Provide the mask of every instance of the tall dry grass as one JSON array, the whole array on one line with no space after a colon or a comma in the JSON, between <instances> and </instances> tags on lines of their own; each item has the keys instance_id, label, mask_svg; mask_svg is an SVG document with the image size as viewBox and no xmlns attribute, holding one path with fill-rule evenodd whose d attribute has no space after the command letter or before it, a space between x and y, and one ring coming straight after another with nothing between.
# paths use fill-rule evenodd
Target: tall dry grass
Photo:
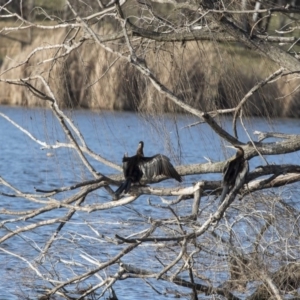
<instances>
[{"instance_id":1,"label":"tall dry grass","mask_svg":"<svg viewBox=\"0 0 300 300\"><path fill-rule=\"evenodd\" d=\"M34 48L62 42L66 34L63 30L49 37L42 32L36 37L31 45L25 47L11 59L5 58L0 70L1 74L5 70L12 68L9 72L5 73L1 78L23 78L40 74L48 81L56 96L61 107L78 107L95 109L120 110L134 110L152 112L181 112L179 108L156 91L148 80L146 79L127 62L104 50L94 42L88 41L79 49L70 54L67 58L59 58L54 61L41 64L37 63L55 56L56 50L41 51L32 57L29 62L19 67L13 68L25 59ZM209 111L218 108L229 108L235 106L253 86L276 70L276 66L272 65L268 60L260 57L238 46L220 45L210 42L190 42L185 44L177 43L159 45L155 43L137 45L137 52L140 57L144 58L148 66L159 79L165 85L186 103L205 111ZM286 79L282 79L271 84L266 85L263 89L251 96L247 102L244 112L249 115L296 116L300 114L297 93L284 97L300 84L295 80L288 83ZM34 106L43 106L47 104L35 97L28 91L22 87L1 83L0 100L2 104ZM43 89L42 85L37 81L37 88Z\"/></svg>"}]
</instances>

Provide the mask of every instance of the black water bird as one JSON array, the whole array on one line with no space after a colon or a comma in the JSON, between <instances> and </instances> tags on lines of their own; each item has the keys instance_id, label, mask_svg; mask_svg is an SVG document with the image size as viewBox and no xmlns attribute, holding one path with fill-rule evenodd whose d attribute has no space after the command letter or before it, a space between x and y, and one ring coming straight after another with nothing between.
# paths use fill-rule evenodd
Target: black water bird
<instances>
[{"instance_id":1,"label":"black water bird","mask_svg":"<svg viewBox=\"0 0 300 300\"><path fill-rule=\"evenodd\" d=\"M123 171L125 180L116 191L115 193L117 197L124 191L126 193L129 191L132 183L139 183L143 175L149 179L159 175L164 175L175 179L181 183L182 179L171 163L169 158L161 154L157 154L153 156L149 157L145 157L143 151L144 143L140 140L137 150L136 155L129 157L126 155L124 155L123 160Z\"/></svg>"},{"instance_id":2,"label":"black water bird","mask_svg":"<svg viewBox=\"0 0 300 300\"><path fill-rule=\"evenodd\" d=\"M245 158L244 155L244 151L242 147L238 146L227 146L229 147L237 149L237 151L236 155L227 162L223 170L223 188L222 193L220 198L220 202L221 204L224 200L229 191L233 189L235 187L239 187L239 188L244 184L246 176L248 172L249 168L248 162Z\"/></svg>"}]
</instances>

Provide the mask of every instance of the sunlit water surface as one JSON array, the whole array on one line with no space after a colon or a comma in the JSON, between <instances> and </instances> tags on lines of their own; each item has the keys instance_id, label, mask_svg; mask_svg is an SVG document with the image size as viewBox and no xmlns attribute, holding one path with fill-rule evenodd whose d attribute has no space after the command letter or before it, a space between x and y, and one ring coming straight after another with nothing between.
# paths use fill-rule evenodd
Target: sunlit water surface
<instances>
[{"instance_id":1,"label":"sunlit water surface","mask_svg":"<svg viewBox=\"0 0 300 300\"><path fill-rule=\"evenodd\" d=\"M233 155L234 151L226 148L214 132L205 124L189 127L198 120L194 117L183 115L145 118L133 113L92 112L88 111L65 111L80 130L88 147L97 153L115 163L120 164L124 153L134 154L139 141L143 140L145 144L144 154L149 156L158 153L164 153L170 157L174 165L200 163L223 160ZM81 161L75 151L67 148L45 149L2 117L0 117L0 151L1 155L0 174L2 178L23 192L36 193L34 188L51 189L69 185L93 178ZM49 145L57 142L68 142L56 118L50 110L40 109L14 108L2 106L0 111L32 134L34 138ZM142 197L129 206L87 214L74 215L71 221L65 228L66 232L72 232L76 235L91 235L93 232L83 232L81 224L86 220L103 226L103 234L116 231L122 222L126 232L127 221L134 222L132 210L137 210L147 216L152 216L157 212L147 204L147 197ZM0 255L0 299L17 299L17 293L31 294L26 288L23 269L28 266L19 259L1 250ZM239 139L244 142L248 141L247 133L255 140L254 131L273 131L299 135L300 121L295 119L279 119L268 121L257 117L245 121L248 133L238 124ZM24 233L24 239L16 237L0 245L6 251L20 253L27 257L34 259L38 248L56 225L40 228L32 233ZM168 294L168 296L159 295L145 285L135 284L133 279L129 285L126 281L118 283L115 287L119 299L161 299L175 296ZM24 211L36 208L36 204L22 199L1 196L1 208ZM269 163L298 163L300 154L297 152L292 154L266 158ZM193 182L202 179L221 179L221 174L206 174L199 176L190 176L185 179L183 184L187 186ZM107 175L120 173L88 157L95 170ZM109 195L100 189L97 194L87 199L87 205L99 201L110 201ZM135 256L127 259L147 261L147 246L142 250L135 252ZM231 132L232 125L228 119L219 120L220 124ZM250 169L264 162L259 158L253 158L250 163ZM107 253L98 253L100 260L116 254L107 249ZM39 216L35 221L53 217L53 211ZM1 236L16 227L9 223L6 229L0 229ZM31 220L19 222L18 226L32 224ZM1 192L13 192L5 186L0 186ZM136 226L141 231L144 225L136 219ZM173 184L172 179L161 184ZM65 214L67 210L61 210L61 216ZM67 252L75 249L63 249ZM188 212L191 207L184 207ZM97 243L94 250L97 254ZM165 282L164 288L169 288ZM66 274L67 278L73 274ZM129 226L128 233L132 230Z\"/></svg>"}]
</instances>

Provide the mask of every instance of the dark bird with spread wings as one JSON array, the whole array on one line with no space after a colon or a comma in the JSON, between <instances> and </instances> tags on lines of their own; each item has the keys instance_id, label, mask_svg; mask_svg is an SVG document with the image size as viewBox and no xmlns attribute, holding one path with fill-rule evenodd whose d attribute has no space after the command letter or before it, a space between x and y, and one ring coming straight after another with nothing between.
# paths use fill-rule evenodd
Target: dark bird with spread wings
<instances>
[{"instance_id":1,"label":"dark bird with spread wings","mask_svg":"<svg viewBox=\"0 0 300 300\"><path fill-rule=\"evenodd\" d=\"M235 147L227 146L229 147L237 149L237 152L235 156L228 161L223 170L223 190L220 198L220 202L221 204L224 200L229 191L233 189L235 187L240 187L244 184L249 168L248 162L245 158L244 155L244 151L242 147L238 146L233 146Z\"/></svg>"},{"instance_id":2,"label":"dark bird with spread wings","mask_svg":"<svg viewBox=\"0 0 300 300\"><path fill-rule=\"evenodd\" d=\"M173 178L180 182L183 180L171 163L169 158L161 154L157 154L151 157L145 157L143 151L144 144L143 141L140 141L137 150L136 155L129 157L124 155L123 160L123 170L125 181L121 185L116 191L115 193L118 198L123 191L126 193L129 191L132 183L139 183L143 175L148 179L154 178L155 176L162 175Z\"/></svg>"}]
</instances>

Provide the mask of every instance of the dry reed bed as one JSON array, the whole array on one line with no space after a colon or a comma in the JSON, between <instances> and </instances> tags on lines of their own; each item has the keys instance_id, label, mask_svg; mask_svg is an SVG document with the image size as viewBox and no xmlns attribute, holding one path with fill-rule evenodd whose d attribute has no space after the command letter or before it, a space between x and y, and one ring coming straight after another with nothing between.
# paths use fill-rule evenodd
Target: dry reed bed
<instances>
[{"instance_id":1,"label":"dry reed bed","mask_svg":"<svg viewBox=\"0 0 300 300\"><path fill-rule=\"evenodd\" d=\"M62 31L50 36L38 35L30 46L25 47L10 59L5 58L0 71L12 69L0 77L13 79L22 78L39 74L46 78L55 94L61 107L79 107L95 109L120 110L134 110L154 112L169 112L181 110L156 91L149 81L124 60L120 59L116 60L116 56L103 50L100 46L91 41L87 41L84 45L66 58L60 58L52 62L40 64L37 63L55 56L56 50L48 50L40 51L31 58L28 63L16 68L11 68L26 60L30 52L37 47L55 44L59 41L63 41L66 32ZM241 48L228 45L217 45L213 43L190 42L184 45L177 43L165 45L149 44L146 48L139 47L139 55L145 59L149 68L158 76L159 80L183 100L193 106L207 111L217 108L226 108L235 106L253 85L277 69L269 62ZM244 112L251 115L288 116L299 116L300 112L297 94L293 93L287 97L281 97L292 92L298 84L297 80L289 81L281 79L265 87L249 99ZM27 89L13 85L2 84L0 91L0 103L12 105L37 106L44 106L48 104L33 96ZM37 80L36 87L44 90L41 84Z\"/></svg>"}]
</instances>

